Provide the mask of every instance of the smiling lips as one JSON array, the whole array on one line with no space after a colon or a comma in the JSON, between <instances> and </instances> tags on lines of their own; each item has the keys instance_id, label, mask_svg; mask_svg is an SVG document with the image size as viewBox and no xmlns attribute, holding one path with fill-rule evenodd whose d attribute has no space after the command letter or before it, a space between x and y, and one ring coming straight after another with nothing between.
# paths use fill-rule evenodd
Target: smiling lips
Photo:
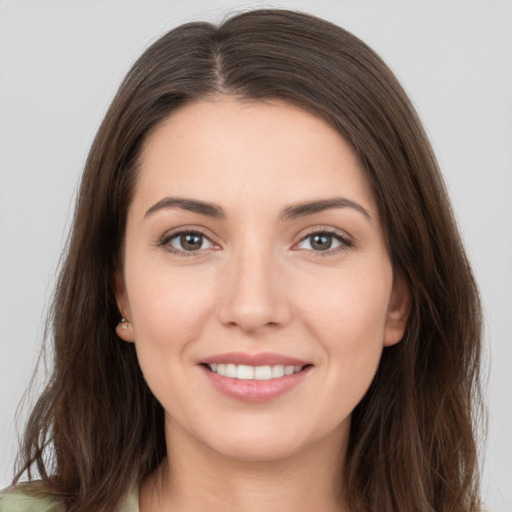
<instances>
[{"instance_id":1,"label":"smiling lips","mask_svg":"<svg viewBox=\"0 0 512 512\"><path fill-rule=\"evenodd\" d=\"M313 366L309 363L277 354L260 354L254 355L239 353L229 353L206 359L200 365L209 381L217 390L230 397L241 401L255 403L271 400L298 385Z\"/></svg>"}]
</instances>

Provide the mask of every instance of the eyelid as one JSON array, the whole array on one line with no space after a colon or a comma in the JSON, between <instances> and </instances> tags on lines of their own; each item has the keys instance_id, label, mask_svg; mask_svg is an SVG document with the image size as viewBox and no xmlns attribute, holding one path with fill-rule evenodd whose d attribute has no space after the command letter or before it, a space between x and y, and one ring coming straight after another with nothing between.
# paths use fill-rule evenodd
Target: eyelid
<instances>
[{"instance_id":1,"label":"eyelid","mask_svg":"<svg viewBox=\"0 0 512 512\"><path fill-rule=\"evenodd\" d=\"M202 228L192 227L180 226L165 233L159 240L156 245L162 247L172 254L176 254L181 256L190 257L199 256L205 253L204 252L212 249L212 247L205 249L199 249L195 251L187 251L178 249L170 245L170 241L179 236L186 234L194 234L202 236L212 244L215 251L219 246L212 239Z\"/></svg>"},{"instance_id":2,"label":"eyelid","mask_svg":"<svg viewBox=\"0 0 512 512\"><path fill-rule=\"evenodd\" d=\"M294 249L298 251L304 251L316 256L330 256L348 250L354 246L354 242L353 237L346 233L346 232L333 227L328 227L316 226L309 229L306 233L302 233L299 240L292 246L295 247L306 239L315 235L326 234L335 238L340 242L339 246L332 249L328 249L323 251L312 249Z\"/></svg>"}]
</instances>

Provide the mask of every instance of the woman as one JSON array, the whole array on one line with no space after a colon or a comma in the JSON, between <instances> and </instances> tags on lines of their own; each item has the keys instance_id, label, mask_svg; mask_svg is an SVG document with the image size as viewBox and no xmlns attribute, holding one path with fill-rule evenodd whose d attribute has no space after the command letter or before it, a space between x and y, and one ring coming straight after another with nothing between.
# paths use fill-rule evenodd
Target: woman
<instances>
[{"instance_id":1,"label":"woman","mask_svg":"<svg viewBox=\"0 0 512 512\"><path fill-rule=\"evenodd\" d=\"M0 498L0 511L27 506L69 511L160 510L383 510L479 511L477 467L473 418L477 404L481 320L478 293L455 226L434 156L415 113L398 82L376 54L354 36L326 22L304 14L275 10L258 10L234 16L218 26L192 22L169 32L146 51L126 77L97 134L84 172L69 244L53 307L54 372L27 425L15 487ZM18 484L25 471L33 484Z\"/></svg>"}]
</instances>

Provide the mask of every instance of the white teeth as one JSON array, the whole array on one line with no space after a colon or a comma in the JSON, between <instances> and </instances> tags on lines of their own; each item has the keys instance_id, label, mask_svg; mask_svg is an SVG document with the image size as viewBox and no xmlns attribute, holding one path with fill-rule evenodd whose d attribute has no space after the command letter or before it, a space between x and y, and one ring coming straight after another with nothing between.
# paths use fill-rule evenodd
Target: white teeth
<instances>
[{"instance_id":1,"label":"white teeth","mask_svg":"<svg viewBox=\"0 0 512 512\"><path fill-rule=\"evenodd\" d=\"M237 365L233 364L226 364L225 369L225 374L227 377L236 378L237 376Z\"/></svg>"},{"instance_id":2,"label":"white teeth","mask_svg":"<svg viewBox=\"0 0 512 512\"><path fill-rule=\"evenodd\" d=\"M221 363L217 364L213 363L213 364L208 365L211 371L225 377L235 378L241 380L268 380L290 375L300 372L304 366L280 365L251 366L247 365L238 365L230 363L226 364Z\"/></svg>"},{"instance_id":3,"label":"white teeth","mask_svg":"<svg viewBox=\"0 0 512 512\"><path fill-rule=\"evenodd\" d=\"M282 365L278 365L274 366L271 366L271 370L272 378L279 378L284 376L284 366Z\"/></svg>"},{"instance_id":4,"label":"white teeth","mask_svg":"<svg viewBox=\"0 0 512 512\"><path fill-rule=\"evenodd\" d=\"M260 367L255 367L254 374L255 381L256 380L268 380L272 378L272 374L271 367L269 366L258 366Z\"/></svg>"},{"instance_id":5,"label":"white teeth","mask_svg":"<svg viewBox=\"0 0 512 512\"><path fill-rule=\"evenodd\" d=\"M236 378L242 380L247 380L254 379L254 367L245 365L238 365L237 368L236 374ZM225 376L229 376L226 373Z\"/></svg>"}]
</instances>

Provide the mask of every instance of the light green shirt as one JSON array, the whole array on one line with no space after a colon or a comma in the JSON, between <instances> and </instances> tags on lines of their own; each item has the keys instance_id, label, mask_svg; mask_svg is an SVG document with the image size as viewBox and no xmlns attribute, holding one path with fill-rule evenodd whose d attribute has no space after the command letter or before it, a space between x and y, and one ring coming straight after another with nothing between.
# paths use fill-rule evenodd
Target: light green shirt
<instances>
[{"instance_id":1,"label":"light green shirt","mask_svg":"<svg viewBox=\"0 0 512 512\"><path fill-rule=\"evenodd\" d=\"M49 497L36 497L30 494L30 486L22 486L18 488L7 489L0 494L0 512L64 512L63 506ZM117 512L139 512L138 499L138 488L135 486L117 510Z\"/></svg>"}]
</instances>

